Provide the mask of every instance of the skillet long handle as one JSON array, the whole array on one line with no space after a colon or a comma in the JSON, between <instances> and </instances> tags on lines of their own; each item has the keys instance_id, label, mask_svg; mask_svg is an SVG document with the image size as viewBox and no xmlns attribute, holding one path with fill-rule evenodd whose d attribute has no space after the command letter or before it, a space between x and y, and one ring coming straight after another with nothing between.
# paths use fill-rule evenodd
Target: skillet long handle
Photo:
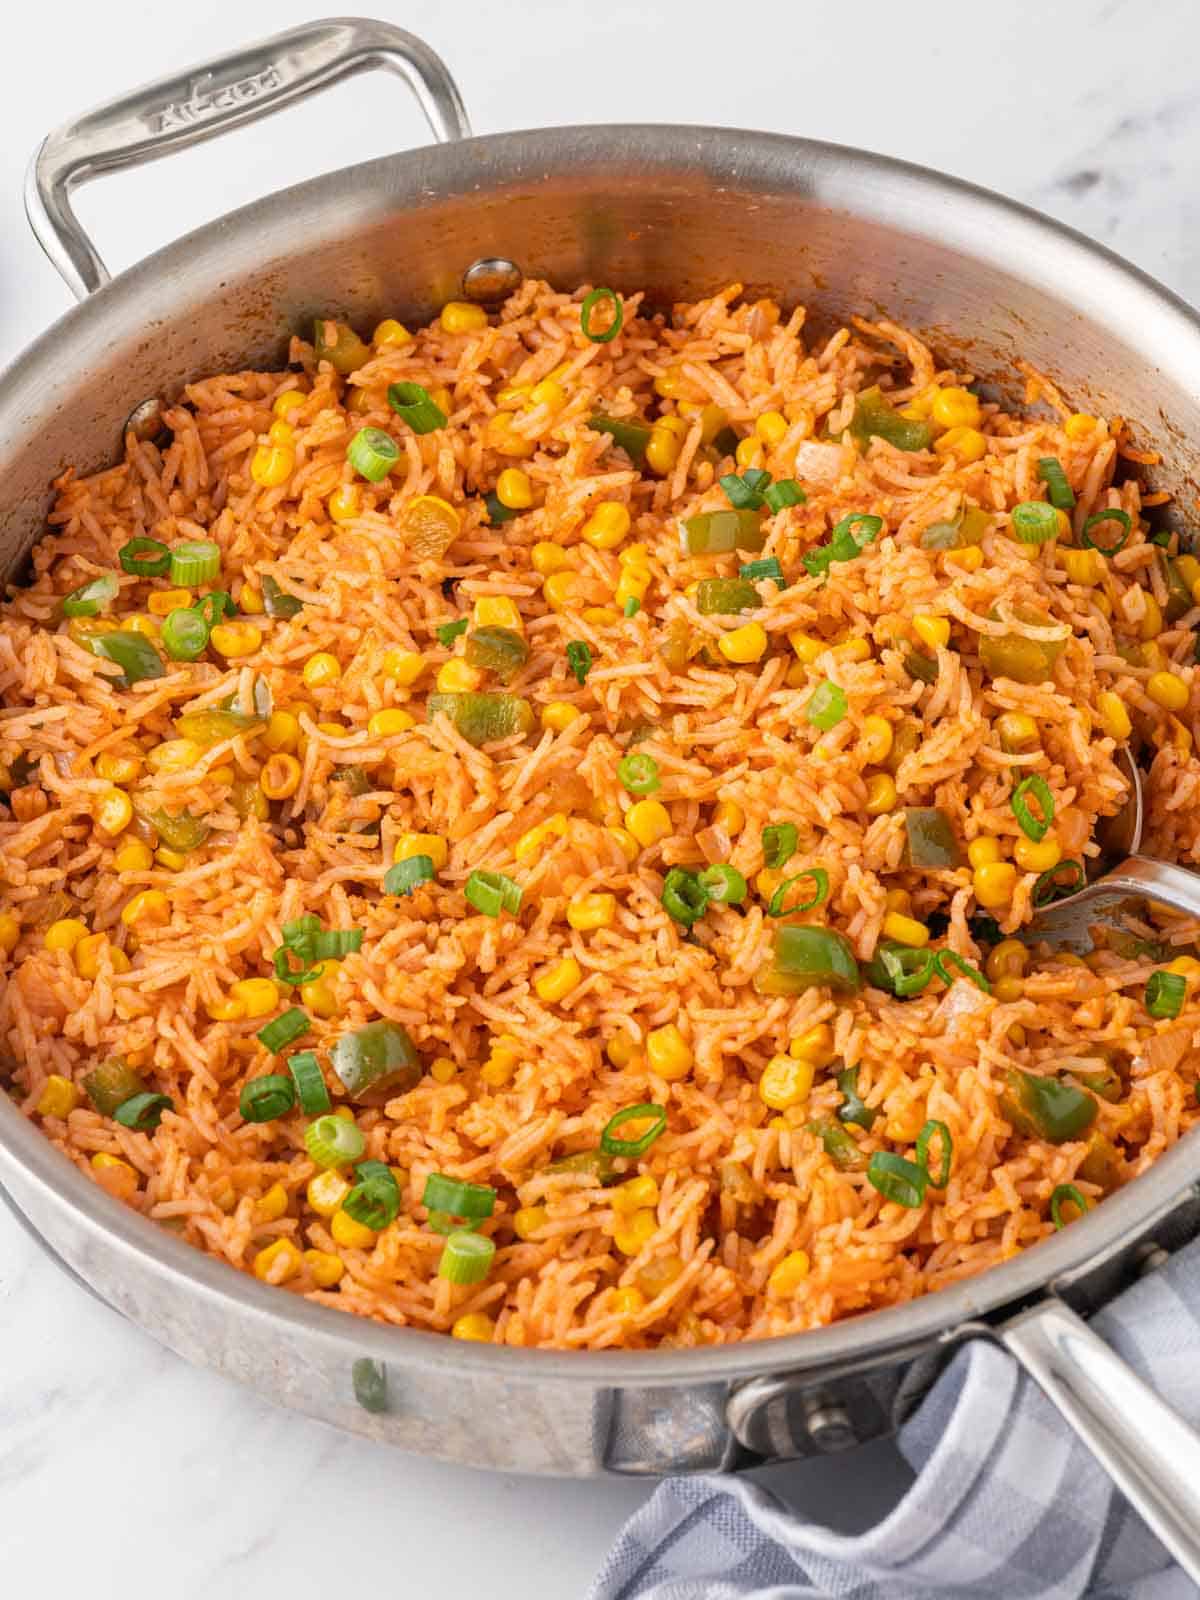
<instances>
[{"instance_id":1,"label":"skillet long handle","mask_svg":"<svg viewBox=\"0 0 1200 1600\"><path fill-rule=\"evenodd\" d=\"M35 152L26 177L25 202L30 225L49 259L77 297L82 300L108 282L109 272L73 210L69 196L76 187L108 172L154 160L266 116L358 72L379 67L399 73L414 92L437 140L448 141L469 136L471 130L458 88L439 56L417 36L383 22L350 18L311 22L144 86L99 107L52 132Z\"/></svg>"},{"instance_id":2,"label":"skillet long handle","mask_svg":"<svg viewBox=\"0 0 1200 1600\"><path fill-rule=\"evenodd\" d=\"M1200 1435L1128 1367L1083 1320L1053 1296L1015 1317L998 1330L999 1338L1032 1377L1188 1575L1200 1587Z\"/></svg>"}]
</instances>

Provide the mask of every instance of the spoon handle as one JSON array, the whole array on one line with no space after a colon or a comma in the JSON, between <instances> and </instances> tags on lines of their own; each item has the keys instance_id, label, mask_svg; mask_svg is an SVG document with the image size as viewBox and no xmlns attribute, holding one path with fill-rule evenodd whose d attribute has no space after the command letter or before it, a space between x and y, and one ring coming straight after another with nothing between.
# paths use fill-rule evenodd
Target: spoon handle
<instances>
[{"instance_id":1,"label":"spoon handle","mask_svg":"<svg viewBox=\"0 0 1200 1600\"><path fill-rule=\"evenodd\" d=\"M1175 865L1137 855L1128 857L1093 886L1108 893L1135 895L1164 904L1186 915L1200 917L1200 874Z\"/></svg>"}]
</instances>

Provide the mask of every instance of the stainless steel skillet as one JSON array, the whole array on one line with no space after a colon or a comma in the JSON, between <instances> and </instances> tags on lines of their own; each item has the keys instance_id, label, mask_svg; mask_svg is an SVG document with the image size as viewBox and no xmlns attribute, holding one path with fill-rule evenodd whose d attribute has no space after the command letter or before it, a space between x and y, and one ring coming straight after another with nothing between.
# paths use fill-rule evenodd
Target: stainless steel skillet
<instances>
[{"instance_id":1,"label":"stainless steel skillet","mask_svg":"<svg viewBox=\"0 0 1200 1600\"><path fill-rule=\"evenodd\" d=\"M442 64L414 38L382 23L341 20L310 24L119 100L50 135L31 168L28 212L45 249L83 301L22 355L0 382L0 567L14 575L42 527L49 481L67 460L97 466L114 458L126 416L194 375L277 360L290 331L315 312L334 310L364 325L385 314L418 316L511 263L565 285L587 280L646 289L665 304L736 279L838 319L867 305L907 321L947 348L969 335L971 366L987 380L1008 383L1018 354L1053 373L1081 407L1131 417L1165 449L1158 482L1190 499L1191 441L1200 437L1200 320L1174 296L1101 248L1020 207L929 171L815 141L700 127L581 127L470 139L457 93ZM0 1182L42 1239L107 1301L182 1355L237 1377L285 1405L403 1448L487 1467L560 1474L690 1472L836 1449L891 1431L923 1395L949 1352L965 1337L999 1337L1029 1367L1194 1576L1200 1575L1200 1447L1194 1434L1111 1356L1080 1319L1141 1268L1192 1235L1200 1219L1194 1138L1063 1233L977 1278L907 1305L780 1341L692 1351L569 1353L482 1347L360 1321L275 1291L194 1250L117 1204L82 1176L0 1095ZM441 144L320 177L204 226L111 281L70 209L75 184L252 120L345 75L379 64L399 71L416 88Z\"/></svg>"}]
</instances>

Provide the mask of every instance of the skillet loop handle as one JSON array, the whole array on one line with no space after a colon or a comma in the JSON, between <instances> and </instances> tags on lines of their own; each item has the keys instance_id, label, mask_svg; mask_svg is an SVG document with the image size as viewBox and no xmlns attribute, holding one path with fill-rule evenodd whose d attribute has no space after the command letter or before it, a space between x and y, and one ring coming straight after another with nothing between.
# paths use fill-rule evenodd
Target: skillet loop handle
<instances>
[{"instance_id":1,"label":"skillet loop handle","mask_svg":"<svg viewBox=\"0 0 1200 1600\"><path fill-rule=\"evenodd\" d=\"M1200 1587L1200 1435L1150 1388L1062 1301L1050 1296L998 1329L999 1339L1030 1374L1077 1435L1193 1581Z\"/></svg>"},{"instance_id":2,"label":"skillet loop handle","mask_svg":"<svg viewBox=\"0 0 1200 1600\"><path fill-rule=\"evenodd\" d=\"M383 22L352 18L319 21L294 28L166 79L158 80L96 109L50 133L35 154L26 177L25 200L28 221L47 256L77 298L84 299L109 281L109 272L71 207L74 188L106 173L152 161L264 117L360 71L383 67L400 75L412 89L437 140L446 142L470 136L470 126L457 86L439 56L417 36Z\"/></svg>"}]
</instances>

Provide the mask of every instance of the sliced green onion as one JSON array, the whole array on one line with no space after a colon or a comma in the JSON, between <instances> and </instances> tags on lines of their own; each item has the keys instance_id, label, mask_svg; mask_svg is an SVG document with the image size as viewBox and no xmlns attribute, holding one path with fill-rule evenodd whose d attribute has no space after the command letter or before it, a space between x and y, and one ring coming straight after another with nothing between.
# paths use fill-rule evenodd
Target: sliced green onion
<instances>
[{"instance_id":1,"label":"sliced green onion","mask_svg":"<svg viewBox=\"0 0 1200 1600\"><path fill-rule=\"evenodd\" d=\"M520 514L518 510L505 506L495 491L490 491L484 497L485 504L488 514L489 522L494 526L499 526L514 518Z\"/></svg>"},{"instance_id":2,"label":"sliced green onion","mask_svg":"<svg viewBox=\"0 0 1200 1600\"><path fill-rule=\"evenodd\" d=\"M239 1108L244 1121L258 1123L270 1121L287 1114L295 1104L296 1092L292 1079L281 1074L270 1074L253 1079L243 1086L239 1100Z\"/></svg>"},{"instance_id":3,"label":"sliced green onion","mask_svg":"<svg viewBox=\"0 0 1200 1600\"><path fill-rule=\"evenodd\" d=\"M1149 1015L1161 1019L1178 1017L1186 1000L1187 987L1186 978L1181 974L1159 970L1152 973L1147 982L1145 992L1145 1006Z\"/></svg>"},{"instance_id":4,"label":"sliced green onion","mask_svg":"<svg viewBox=\"0 0 1200 1600\"><path fill-rule=\"evenodd\" d=\"M1076 500L1064 470L1057 458L1045 457L1038 460L1037 465L1038 477L1047 484L1049 502L1057 509L1068 510L1074 507Z\"/></svg>"},{"instance_id":5,"label":"sliced green onion","mask_svg":"<svg viewBox=\"0 0 1200 1600\"><path fill-rule=\"evenodd\" d=\"M360 1180L343 1199L342 1208L353 1220L375 1232L380 1232L396 1219L401 1207L401 1193L394 1175L382 1162L368 1162L360 1165L357 1170Z\"/></svg>"},{"instance_id":6,"label":"sliced green onion","mask_svg":"<svg viewBox=\"0 0 1200 1600\"><path fill-rule=\"evenodd\" d=\"M98 616L119 593L119 582L114 574L109 573L94 579L78 587L63 598L61 608L63 615L69 617Z\"/></svg>"},{"instance_id":7,"label":"sliced green onion","mask_svg":"<svg viewBox=\"0 0 1200 1600\"><path fill-rule=\"evenodd\" d=\"M922 992L933 978L935 968L933 951L903 945L896 941L886 940L878 944L866 971L867 980L872 986L901 998L909 998Z\"/></svg>"},{"instance_id":8,"label":"sliced green onion","mask_svg":"<svg viewBox=\"0 0 1200 1600\"><path fill-rule=\"evenodd\" d=\"M698 882L708 901L718 904L742 904L748 892L747 880L740 871L727 864L714 864L698 873Z\"/></svg>"},{"instance_id":9,"label":"sliced green onion","mask_svg":"<svg viewBox=\"0 0 1200 1600\"><path fill-rule=\"evenodd\" d=\"M1053 796L1044 778L1037 774L1031 774L1023 778L1017 785L1011 797L1011 808L1026 836L1037 843L1045 837L1054 819L1055 811ZM1037 801L1041 814L1040 818L1031 811L1025 799L1026 794L1032 794Z\"/></svg>"},{"instance_id":10,"label":"sliced green onion","mask_svg":"<svg viewBox=\"0 0 1200 1600\"><path fill-rule=\"evenodd\" d=\"M667 1125L667 1111L665 1107L650 1103L640 1103L623 1108L608 1121L600 1136L600 1150L613 1156L641 1157L665 1130ZM652 1124L646 1131L631 1140L618 1137L618 1130L629 1123L647 1121Z\"/></svg>"},{"instance_id":11,"label":"sliced green onion","mask_svg":"<svg viewBox=\"0 0 1200 1600\"><path fill-rule=\"evenodd\" d=\"M490 1186L471 1183L434 1172L427 1177L422 1196L422 1202L427 1208L471 1221L480 1220L492 1216L498 1192Z\"/></svg>"},{"instance_id":12,"label":"sliced green onion","mask_svg":"<svg viewBox=\"0 0 1200 1600\"><path fill-rule=\"evenodd\" d=\"M118 552L118 560L123 570L129 574L141 577L153 577L166 576L171 568L171 552L164 543L147 537L138 536L123 545Z\"/></svg>"},{"instance_id":13,"label":"sliced green onion","mask_svg":"<svg viewBox=\"0 0 1200 1600\"><path fill-rule=\"evenodd\" d=\"M807 495L793 479L781 479L765 488L763 492L763 498L770 511L776 514L786 508L806 503Z\"/></svg>"},{"instance_id":14,"label":"sliced green onion","mask_svg":"<svg viewBox=\"0 0 1200 1600\"><path fill-rule=\"evenodd\" d=\"M1028 501L1016 505L1011 512L1011 525L1019 542L1031 545L1038 545L1055 537L1058 531L1058 520L1054 507L1044 501Z\"/></svg>"},{"instance_id":15,"label":"sliced green onion","mask_svg":"<svg viewBox=\"0 0 1200 1600\"><path fill-rule=\"evenodd\" d=\"M836 1084L844 1098L837 1110L838 1119L843 1123L860 1126L869 1131L879 1115L878 1109L869 1108L859 1095L857 1086L859 1067L845 1068L836 1075Z\"/></svg>"},{"instance_id":16,"label":"sliced green onion","mask_svg":"<svg viewBox=\"0 0 1200 1600\"><path fill-rule=\"evenodd\" d=\"M220 572L221 554L218 544L208 540L188 540L171 547L169 575L171 582L182 587L193 587L199 584L212 582Z\"/></svg>"},{"instance_id":17,"label":"sliced green onion","mask_svg":"<svg viewBox=\"0 0 1200 1600\"><path fill-rule=\"evenodd\" d=\"M470 875L464 887L464 895L470 905L483 914L494 918L499 916L502 910L514 915L520 910L523 890L515 881L503 874L476 868Z\"/></svg>"},{"instance_id":18,"label":"sliced green onion","mask_svg":"<svg viewBox=\"0 0 1200 1600\"><path fill-rule=\"evenodd\" d=\"M306 1051L294 1054L287 1063L301 1111L308 1116L319 1116L331 1112L331 1101L319 1062L314 1052Z\"/></svg>"},{"instance_id":19,"label":"sliced green onion","mask_svg":"<svg viewBox=\"0 0 1200 1600\"><path fill-rule=\"evenodd\" d=\"M617 764L617 777L627 792L637 795L645 795L653 793L661 787L658 764L653 757L643 753L627 753Z\"/></svg>"},{"instance_id":20,"label":"sliced green onion","mask_svg":"<svg viewBox=\"0 0 1200 1600\"><path fill-rule=\"evenodd\" d=\"M264 574L261 579L264 609L267 615L276 619L288 620L298 614L303 608L304 602L296 596L284 592L272 575Z\"/></svg>"},{"instance_id":21,"label":"sliced green onion","mask_svg":"<svg viewBox=\"0 0 1200 1600\"><path fill-rule=\"evenodd\" d=\"M831 681L825 680L817 688L805 706L805 716L808 723L823 732L832 730L847 714L848 704L845 692Z\"/></svg>"},{"instance_id":22,"label":"sliced green onion","mask_svg":"<svg viewBox=\"0 0 1200 1600\"><path fill-rule=\"evenodd\" d=\"M159 678L165 674L165 668L159 653L149 639L135 632L114 631L106 633L90 635L82 642L92 654L115 663L121 668L121 677L115 681L126 688L137 682Z\"/></svg>"},{"instance_id":23,"label":"sliced green onion","mask_svg":"<svg viewBox=\"0 0 1200 1600\"><path fill-rule=\"evenodd\" d=\"M1127 513L1119 509L1109 509L1089 516L1083 526L1080 536L1080 541L1083 546L1092 548L1106 556L1114 555L1123 549L1129 538L1132 530L1132 521ZM1114 522L1119 525L1120 533L1116 543L1106 545L1093 537L1092 529L1106 522Z\"/></svg>"},{"instance_id":24,"label":"sliced green onion","mask_svg":"<svg viewBox=\"0 0 1200 1600\"><path fill-rule=\"evenodd\" d=\"M947 1124L942 1121L931 1119L925 1123L917 1138L915 1150L917 1162L926 1172L929 1184L934 1188L943 1189L947 1186L951 1172L953 1152L953 1139ZM937 1176L930 1170L929 1159L930 1144L935 1137L940 1138L942 1154Z\"/></svg>"},{"instance_id":25,"label":"sliced green onion","mask_svg":"<svg viewBox=\"0 0 1200 1600\"><path fill-rule=\"evenodd\" d=\"M434 630L439 643L445 648L451 648L455 640L469 628L469 619L462 618L452 622L438 625Z\"/></svg>"},{"instance_id":26,"label":"sliced green onion","mask_svg":"<svg viewBox=\"0 0 1200 1600\"><path fill-rule=\"evenodd\" d=\"M868 1181L886 1199L910 1210L921 1206L929 1179L924 1168L891 1152L877 1151L871 1156L867 1170Z\"/></svg>"},{"instance_id":27,"label":"sliced green onion","mask_svg":"<svg viewBox=\"0 0 1200 1600\"><path fill-rule=\"evenodd\" d=\"M569 668L581 686L584 684L593 663L592 653L587 643L579 640L571 640L566 646L566 656Z\"/></svg>"},{"instance_id":28,"label":"sliced green onion","mask_svg":"<svg viewBox=\"0 0 1200 1600\"><path fill-rule=\"evenodd\" d=\"M1074 1184L1061 1184L1056 1187L1050 1196L1050 1211L1055 1230L1061 1230L1069 1221L1062 1214L1062 1207L1068 1203L1073 1204L1081 1215L1089 1210L1088 1201Z\"/></svg>"},{"instance_id":29,"label":"sliced green onion","mask_svg":"<svg viewBox=\"0 0 1200 1600\"><path fill-rule=\"evenodd\" d=\"M210 629L215 626L227 615L233 615L236 609L230 595L223 591L211 591L202 597L194 608Z\"/></svg>"},{"instance_id":30,"label":"sliced green onion","mask_svg":"<svg viewBox=\"0 0 1200 1600\"><path fill-rule=\"evenodd\" d=\"M399 447L389 434L378 428L367 427L357 431L346 450L346 460L361 476L372 482L380 482L386 477L400 457Z\"/></svg>"},{"instance_id":31,"label":"sliced green onion","mask_svg":"<svg viewBox=\"0 0 1200 1600\"><path fill-rule=\"evenodd\" d=\"M438 1267L438 1275L453 1284L472 1285L482 1281L490 1271L496 1248L494 1241L476 1232L460 1231L448 1235Z\"/></svg>"},{"instance_id":32,"label":"sliced green onion","mask_svg":"<svg viewBox=\"0 0 1200 1600\"><path fill-rule=\"evenodd\" d=\"M626 618L631 618L636 616L641 607L641 601L635 596L630 596L624 601L623 613Z\"/></svg>"},{"instance_id":33,"label":"sliced green onion","mask_svg":"<svg viewBox=\"0 0 1200 1600\"><path fill-rule=\"evenodd\" d=\"M822 905L828 897L829 889L828 873L823 869L818 867L805 870L784 880L773 893L767 911L769 917L776 918L808 911ZM789 906L785 904L788 892L794 884L807 878L813 880L814 890L808 900Z\"/></svg>"},{"instance_id":34,"label":"sliced green onion","mask_svg":"<svg viewBox=\"0 0 1200 1600\"><path fill-rule=\"evenodd\" d=\"M787 586L780 562L775 556L740 565L739 576L743 579L755 582L764 579L771 579L781 587Z\"/></svg>"},{"instance_id":35,"label":"sliced green onion","mask_svg":"<svg viewBox=\"0 0 1200 1600\"><path fill-rule=\"evenodd\" d=\"M448 1212L435 1209L428 1212L427 1225L435 1232L442 1235L448 1235L455 1232L474 1229L476 1225L467 1220L459 1218Z\"/></svg>"},{"instance_id":36,"label":"sliced green onion","mask_svg":"<svg viewBox=\"0 0 1200 1600\"><path fill-rule=\"evenodd\" d=\"M304 1144L309 1155L316 1165L323 1169L330 1169L349 1164L361 1157L366 1148L365 1136L353 1120L333 1115L322 1115L307 1127L304 1134Z\"/></svg>"},{"instance_id":37,"label":"sliced green onion","mask_svg":"<svg viewBox=\"0 0 1200 1600\"><path fill-rule=\"evenodd\" d=\"M350 1097L358 1105L380 1105L389 1098L407 1093L420 1081L423 1071L418 1053L406 1029L401 1025L385 1018L340 1036L331 1053L331 1066Z\"/></svg>"},{"instance_id":38,"label":"sliced green onion","mask_svg":"<svg viewBox=\"0 0 1200 1600\"><path fill-rule=\"evenodd\" d=\"M623 307L621 299L613 289L603 286L592 289L582 302L580 319L582 332L587 339L594 343L606 343L615 338L623 326ZM591 325L591 315L594 309L603 302L611 303L611 321L607 327L599 331L594 331Z\"/></svg>"},{"instance_id":39,"label":"sliced green onion","mask_svg":"<svg viewBox=\"0 0 1200 1600\"><path fill-rule=\"evenodd\" d=\"M830 543L834 560L841 562L855 559L877 537L883 526L883 520L874 514L852 513L841 519L831 530Z\"/></svg>"},{"instance_id":40,"label":"sliced green onion","mask_svg":"<svg viewBox=\"0 0 1200 1600\"><path fill-rule=\"evenodd\" d=\"M1041 909L1061 899L1068 897L1084 886L1086 879L1085 870L1079 861L1067 859L1044 872L1035 880L1030 901L1035 909ZM1061 876L1065 872L1070 875L1065 883Z\"/></svg>"},{"instance_id":41,"label":"sliced green onion","mask_svg":"<svg viewBox=\"0 0 1200 1600\"><path fill-rule=\"evenodd\" d=\"M292 1007L273 1020L257 1033L256 1037L270 1053L277 1053L305 1033L310 1028L310 1018L301 1008Z\"/></svg>"},{"instance_id":42,"label":"sliced green onion","mask_svg":"<svg viewBox=\"0 0 1200 1600\"><path fill-rule=\"evenodd\" d=\"M698 877L686 869L675 867L668 872L664 880L661 901L664 908L672 919L684 926L689 927L704 914L708 903L708 895Z\"/></svg>"},{"instance_id":43,"label":"sliced green onion","mask_svg":"<svg viewBox=\"0 0 1200 1600\"><path fill-rule=\"evenodd\" d=\"M727 474L718 479L731 505L738 510L760 510L764 503L764 498L759 480L751 477L752 469L743 475ZM766 474L766 478L769 483L770 474Z\"/></svg>"},{"instance_id":44,"label":"sliced green onion","mask_svg":"<svg viewBox=\"0 0 1200 1600\"><path fill-rule=\"evenodd\" d=\"M421 883L435 880L436 873L432 858L426 855L417 855L397 861L385 875L383 881L383 893L404 897L410 894Z\"/></svg>"},{"instance_id":45,"label":"sliced green onion","mask_svg":"<svg viewBox=\"0 0 1200 1600\"><path fill-rule=\"evenodd\" d=\"M361 949L363 938L363 929L322 929L319 917L310 913L295 920L284 923L281 930L284 946L293 951L303 960L340 959Z\"/></svg>"},{"instance_id":46,"label":"sliced green onion","mask_svg":"<svg viewBox=\"0 0 1200 1600\"><path fill-rule=\"evenodd\" d=\"M936 953L933 959L934 969L939 977L948 985L952 985L955 980L954 974L949 970L950 965L955 967L961 975L977 986L985 994L991 994L991 984L985 976L955 951L945 949Z\"/></svg>"},{"instance_id":47,"label":"sliced green onion","mask_svg":"<svg viewBox=\"0 0 1200 1600\"><path fill-rule=\"evenodd\" d=\"M789 821L783 823L769 825L762 830L761 839L765 867L772 869L782 868L795 852L798 845L798 827Z\"/></svg>"},{"instance_id":48,"label":"sliced green onion","mask_svg":"<svg viewBox=\"0 0 1200 1600\"><path fill-rule=\"evenodd\" d=\"M160 1124L163 1110L174 1110L172 1098L160 1093L144 1092L135 1095L122 1102L113 1113L115 1121L137 1132L149 1132Z\"/></svg>"},{"instance_id":49,"label":"sliced green onion","mask_svg":"<svg viewBox=\"0 0 1200 1600\"><path fill-rule=\"evenodd\" d=\"M176 608L170 612L164 620L161 635L162 643L168 654L174 660L190 661L198 659L207 648L210 634L209 626L197 610L190 608Z\"/></svg>"},{"instance_id":50,"label":"sliced green onion","mask_svg":"<svg viewBox=\"0 0 1200 1600\"><path fill-rule=\"evenodd\" d=\"M423 386L414 382L399 382L389 385L387 392L388 405L416 434L421 435L444 428L448 419Z\"/></svg>"}]
</instances>

